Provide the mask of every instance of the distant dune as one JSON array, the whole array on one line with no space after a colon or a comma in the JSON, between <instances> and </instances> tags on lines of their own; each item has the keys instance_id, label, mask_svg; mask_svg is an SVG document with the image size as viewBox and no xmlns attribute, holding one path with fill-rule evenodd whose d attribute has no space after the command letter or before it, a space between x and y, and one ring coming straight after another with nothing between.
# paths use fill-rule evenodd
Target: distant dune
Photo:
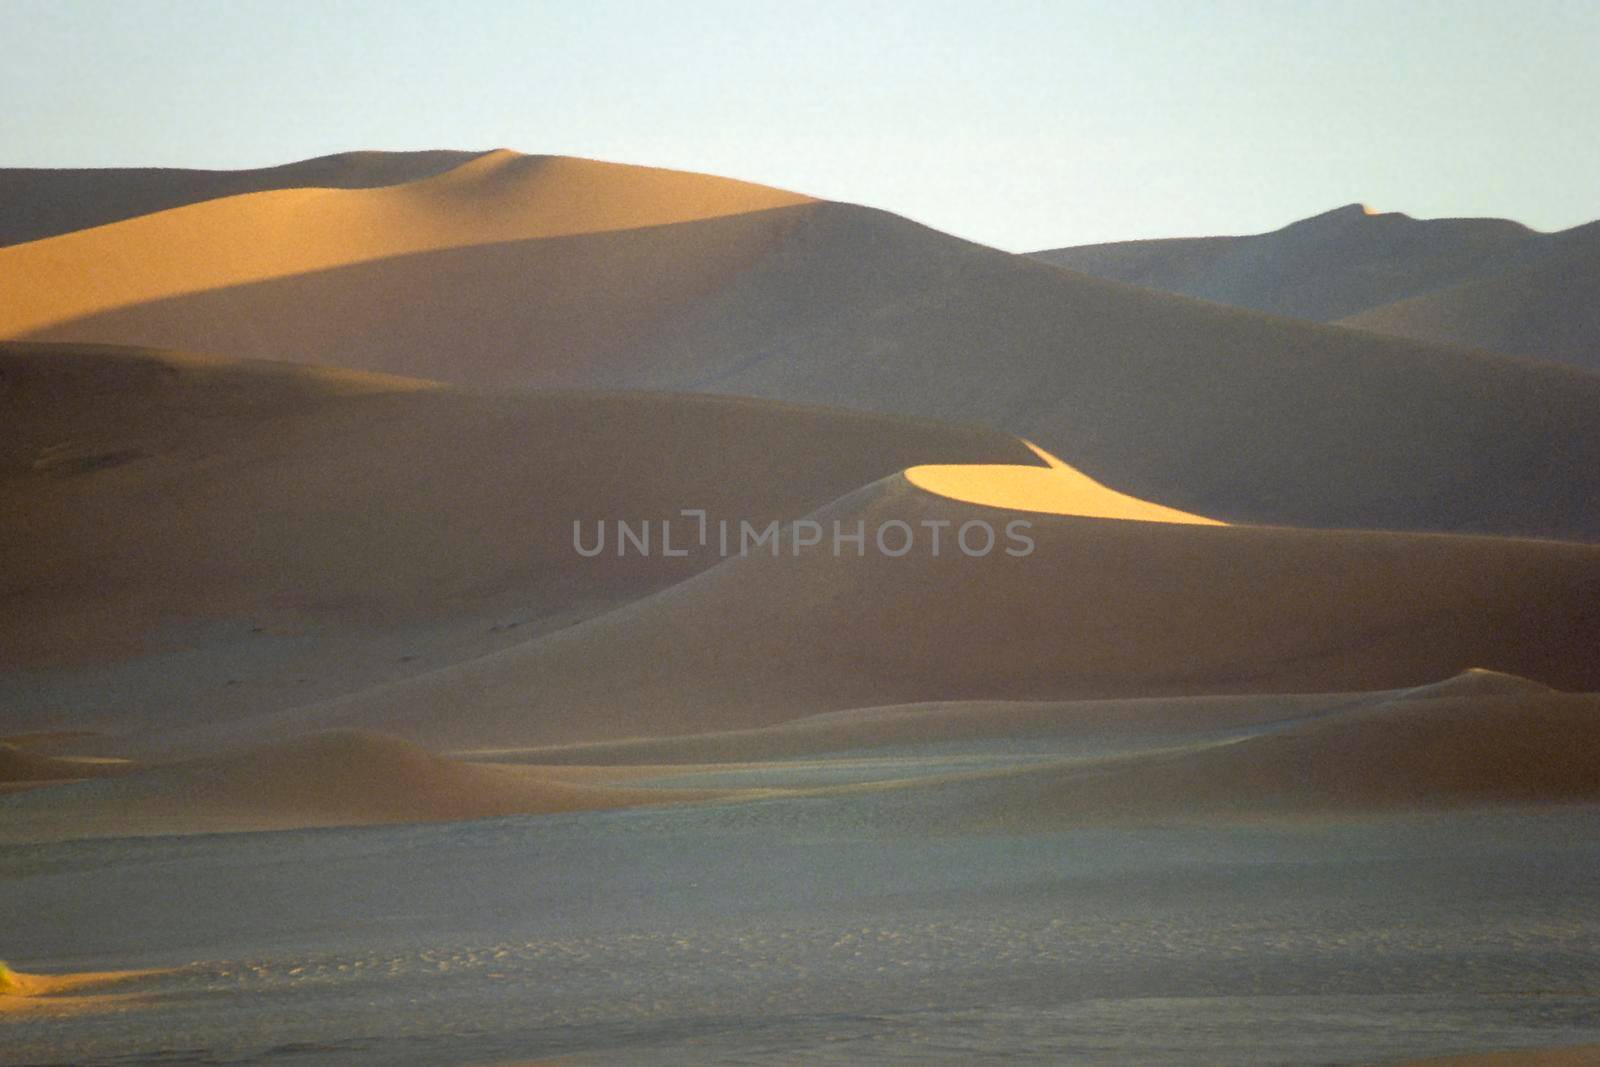
<instances>
[{"instance_id":1,"label":"distant dune","mask_svg":"<svg viewBox=\"0 0 1600 1067\"><path fill-rule=\"evenodd\" d=\"M20 337L94 313L190 294L403 255L490 244L626 230L734 215L806 202L806 197L729 180L559 157L530 157L503 151L473 157L447 171L410 183L363 189L305 188L276 189L197 203L0 250L0 275L27 280L0 311L0 336ZM70 339L122 342L133 338L77 335ZM221 346L232 355L257 355L234 346ZM207 347L190 336L181 347Z\"/></svg>"},{"instance_id":2,"label":"distant dune","mask_svg":"<svg viewBox=\"0 0 1600 1067\"><path fill-rule=\"evenodd\" d=\"M900 559L819 549L734 559L660 593L546 638L303 712L313 720L401 729L440 746L533 744L760 727L816 712L940 700L1056 700L1115 696L1388 689L1420 684L1482 663L1573 690L1600 690L1600 669L1591 653L1600 634L1600 547L1505 539L1186 525L1031 515L1032 555L971 558L949 549L935 558L926 546ZM930 495L893 476L816 513L820 523L963 522L980 516L1000 525L1021 513L993 512Z\"/></svg>"},{"instance_id":3,"label":"distant dune","mask_svg":"<svg viewBox=\"0 0 1600 1067\"><path fill-rule=\"evenodd\" d=\"M434 756L411 744L377 734L332 731L238 753L160 767L114 781L65 785L0 800L0 840L20 841L159 834L182 834L382 823L463 820L510 814L602 809L706 799L726 792L601 786L540 776L535 768L466 763Z\"/></svg>"},{"instance_id":4,"label":"distant dune","mask_svg":"<svg viewBox=\"0 0 1600 1067\"><path fill-rule=\"evenodd\" d=\"M1600 370L1600 232L1600 222L1549 236L1545 254L1525 265L1514 266L1491 276L1375 307L1341 320L1344 324L1382 333L1447 343L1469 344Z\"/></svg>"},{"instance_id":5,"label":"distant dune","mask_svg":"<svg viewBox=\"0 0 1600 1067\"><path fill-rule=\"evenodd\" d=\"M1111 279L1274 314L1317 321L1330 321L1477 275L1490 265L1527 252L1545 236L1509 220L1478 218L1416 219L1399 212L1381 212L1356 202L1263 234L1119 242L1033 252L1037 260Z\"/></svg>"},{"instance_id":6,"label":"distant dune","mask_svg":"<svg viewBox=\"0 0 1600 1067\"><path fill-rule=\"evenodd\" d=\"M1194 820L1221 816L1250 818L1499 804L1538 804L1600 801L1600 695L1558 693L1525 683L1490 687L1475 678L1470 686L1445 685L1305 719L1288 728L1215 744L1032 772L964 786L973 823L1019 825Z\"/></svg>"},{"instance_id":7,"label":"distant dune","mask_svg":"<svg viewBox=\"0 0 1600 1067\"><path fill-rule=\"evenodd\" d=\"M1386 334L1491 350L1600 369L1600 318L1590 297L1600 280L1600 222L1546 235L1500 219L1414 219L1398 212L1374 213L1355 203L1266 234L1122 242L1034 252L1037 260L1102 277L1245 308L1316 321L1337 321Z\"/></svg>"},{"instance_id":8,"label":"distant dune","mask_svg":"<svg viewBox=\"0 0 1600 1067\"><path fill-rule=\"evenodd\" d=\"M1018 433L1105 485L1179 510L1232 522L1450 530L1587 538L1600 536L1600 462L1600 375L1280 319L1099 281L968 244L866 208L825 204L801 209L807 219L775 253L718 295L633 346L634 361L651 371L641 385L680 388L679 366L698 365L697 389L979 420Z\"/></svg>"},{"instance_id":9,"label":"distant dune","mask_svg":"<svg viewBox=\"0 0 1600 1067\"><path fill-rule=\"evenodd\" d=\"M0 251L0 276L17 280L0 318L0 336L163 346L325 363L489 387L633 388L724 393L982 423L1027 437L1096 480L1136 497L1218 520L1600 538L1600 377L1420 342L1262 316L1090 278L957 240L883 213L695 175L496 152L410 184L363 190L290 189L226 197Z\"/></svg>"},{"instance_id":10,"label":"distant dune","mask_svg":"<svg viewBox=\"0 0 1600 1067\"><path fill-rule=\"evenodd\" d=\"M381 152L359 151L314 158L283 165L247 170L202 170L164 167L0 169L0 246L26 242L214 199L267 190L303 188L363 189L394 185L430 177L487 153L452 151Z\"/></svg>"}]
</instances>

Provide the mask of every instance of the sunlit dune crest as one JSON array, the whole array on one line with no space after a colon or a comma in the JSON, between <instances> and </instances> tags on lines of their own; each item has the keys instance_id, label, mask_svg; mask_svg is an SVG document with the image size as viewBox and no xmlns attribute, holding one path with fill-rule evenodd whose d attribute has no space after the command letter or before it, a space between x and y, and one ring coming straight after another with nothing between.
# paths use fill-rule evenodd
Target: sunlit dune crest
<instances>
[{"instance_id":1,"label":"sunlit dune crest","mask_svg":"<svg viewBox=\"0 0 1600 1067\"><path fill-rule=\"evenodd\" d=\"M98 986L102 986L164 972L157 970L141 970L86 972L47 975L16 972L0 961L0 995L20 997L48 996Z\"/></svg>"},{"instance_id":2,"label":"sunlit dune crest","mask_svg":"<svg viewBox=\"0 0 1600 1067\"><path fill-rule=\"evenodd\" d=\"M922 490L955 500L1002 509L1101 518L1206 525L1226 525L1216 520L1174 509L1119 492L1100 483L1028 441L1028 447L1047 464L1043 467L1015 465L922 465L905 470L906 479Z\"/></svg>"},{"instance_id":3,"label":"sunlit dune crest","mask_svg":"<svg viewBox=\"0 0 1600 1067\"><path fill-rule=\"evenodd\" d=\"M571 158L523 156L503 149L477 158L442 174L407 184L370 189L297 188L259 192L197 203L0 250L0 277L24 279L0 310L0 336L15 337L81 316L142 302L401 255L512 241L599 233L696 221L809 202L809 197L729 179Z\"/></svg>"},{"instance_id":4,"label":"sunlit dune crest","mask_svg":"<svg viewBox=\"0 0 1600 1067\"><path fill-rule=\"evenodd\" d=\"M169 969L156 969L40 974L16 972L0 960L0 1014L24 1012L65 1012L82 1010L107 1002L127 999L131 994L95 994L84 995L86 991L124 984L142 978L171 973Z\"/></svg>"}]
</instances>

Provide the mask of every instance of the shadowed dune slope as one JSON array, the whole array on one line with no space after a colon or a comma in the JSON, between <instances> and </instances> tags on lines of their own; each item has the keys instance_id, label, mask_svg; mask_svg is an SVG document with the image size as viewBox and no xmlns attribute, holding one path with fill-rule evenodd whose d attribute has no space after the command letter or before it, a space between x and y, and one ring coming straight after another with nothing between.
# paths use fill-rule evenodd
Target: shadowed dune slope
<instances>
[{"instance_id":1,"label":"shadowed dune slope","mask_svg":"<svg viewBox=\"0 0 1600 1067\"><path fill-rule=\"evenodd\" d=\"M909 556L832 555L830 544L800 556L736 558L649 598L534 642L298 713L314 721L393 726L446 745L535 744L760 727L823 711L939 700L1037 700L1214 693L1349 691L1409 687L1482 663L1572 689L1600 689L1593 649L1600 638L1600 547L1504 539L1166 524L1031 515L1032 555L931 553L927 537ZM964 522L981 515L999 527L1016 516L929 496L897 475L816 513L823 524Z\"/></svg>"},{"instance_id":2,"label":"shadowed dune slope","mask_svg":"<svg viewBox=\"0 0 1600 1067\"><path fill-rule=\"evenodd\" d=\"M0 800L0 840L54 840L81 837L200 833L336 825L461 820L519 813L539 813L621 807L707 798L715 793L589 785L539 777L535 769L463 762L442 758L395 738L363 732L331 732L273 744L235 754L165 766L114 781L66 785Z\"/></svg>"},{"instance_id":3,"label":"shadowed dune slope","mask_svg":"<svg viewBox=\"0 0 1600 1067\"><path fill-rule=\"evenodd\" d=\"M1043 263L1109 280L1185 295L1196 296L1189 288L1244 238L1236 236L1208 236L1133 240L1041 250L1026 255ZM1270 307L1258 307L1254 310L1272 311ZM1246 306L1235 302L1217 300L1224 303Z\"/></svg>"},{"instance_id":4,"label":"shadowed dune slope","mask_svg":"<svg viewBox=\"0 0 1600 1067\"><path fill-rule=\"evenodd\" d=\"M324 362L488 386L633 388L724 393L984 423L1027 437L1102 482L1144 499L1220 520L1600 538L1600 376L1318 324L1294 322L1112 283L970 244L878 211L672 172L492 154L425 181L379 190L290 190L215 201L0 251L0 274L23 279L0 331L39 339L135 343Z\"/></svg>"},{"instance_id":5,"label":"shadowed dune slope","mask_svg":"<svg viewBox=\"0 0 1600 1067\"><path fill-rule=\"evenodd\" d=\"M1416 219L1399 212L1375 212L1361 204L1350 204L1263 234L1121 242L1047 250L1031 254L1037 260L1111 279L1274 314L1326 322L1474 277L1515 256L1528 254L1547 237L1509 220L1480 218Z\"/></svg>"},{"instance_id":6,"label":"shadowed dune slope","mask_svg":"<svg viewBox=\"0 0 1600 1067\"><path fill-rule=\"evenodd\" d=\"M19 280L0 314L0 336L21 337L50 326L114 308L405 254L532 239L634 229L745 213L806 202L802 196L725 179L560 157L530 157L501 150L472 158L445 172L414 182L368 189L299 188L270 190L202 202L0 250L0 277ZM70 339L128 341L79 335Z\"/></svg>"},{"instance_id":7,"label":"shadowed dune slope","mask_svg":"<svg viewBox=\"0 0 1600 1067\"><path fill-rule=\"evenodd\" d=\"M1055 769L959 786L969 792L975 822L1033 825L1187 820L1214 816L1261 817L1503 803L1600 802L1600 696L1543 691L1465 692L1447 685L1432 693L1407 695L1311 719L1289 728L1214 745L1107 761L1093 766Z\"/></svg>"},{"instance_id":8,"label":"shadowed dune slope","mask_svg":"<svg viewBox=\"0 0 1600 1067\"><path fill-rule=\"evenodd\" d=\"M713 299L689 309L634 347L646 384L977 419L1018 433L1100 481L1139 498L1222 520L1600 538L1600 375L1260 315L1092 279L958 241L880 212L825 203L801 210L806 219L779 249Z\"/></svg>"},{"instance_id":9,"label":"shadowed dune slope","mask_svg":"<svg viewBox=\"0 0 1600 1067\"><path fill-rule=\"evenodd\" d=\"M1341 320L1344 324L1382 333L1447 343L1468 344L1600 370L1600 222L1548 237L1548 252L1530 264L1516 266L1495 275L1375 307Z\"/></svg>"},{"instance_id":10,"label":"shadowed dune slope","mask_svg":"<svg viewBox=\"0 0 1600 1067\"><path fill-rule=\"evenodd\" d=\"M1110 279L1250 309L1316 321L1339 322L1390 335L1486 349L1600 370L1600 323L1592 296L1600 282L1600 222L1546 235L1497 218L1416 220L1400 213L1369 214L1360 204L1353 204L1263 235L1121 242L1034 252L1040 261Z\"/></svg>"},{"instance_id":11,"label":"shadowed dune slope","mask_svg":"<svg viewBox=\"0 0 1600 1067\"><path fill-rule=\"evenodd\" d=\"M573 550L573 522L598 523L661 521L690 506L753 522L799 516L903 466L926 462L1038 462L1020 440L986 429L731 398L630 394L558 394L498 397L459 393L422 382L297 366L211 359L160 352L11 344L0 346L0 502L0 575L9 607L0 624L0 649L9 668L138 651L166 624L216 618L388 623L468 611L476 601L508 597L534 615L629 597L711 565L709 552L666 558L656 531L653 554L616 557L614 529L605 556L585 560ZM685 547L692 522L680 519L677 548Z\"/></svg>"},{"instance_id":12,"label":"shadowed dune slope","mask_svg":"<svg viewBox=\"0 0 1600 1067\"><path fill-rule=\"evenodd\" d=\"M31 241L208 200L254 192L296 188L360 189L394 185L434 176L486 153L441 150L402 152L358 151L325 156L273 167L227 171L153 167L135 168L0 168L0 246Z\"/></svg>"}]
</instances>

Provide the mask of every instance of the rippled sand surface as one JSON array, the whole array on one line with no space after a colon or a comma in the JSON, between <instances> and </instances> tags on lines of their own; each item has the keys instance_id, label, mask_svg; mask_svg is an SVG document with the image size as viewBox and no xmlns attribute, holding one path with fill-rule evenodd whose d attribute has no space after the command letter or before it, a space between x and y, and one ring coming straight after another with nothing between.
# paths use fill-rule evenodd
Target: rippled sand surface
<instances>
[{"instance_id":1,"label":"rippled sand surface","mask_svg":"<svg viewBox=\"0 0 1600 1067\"><path fill-rule=\"evenodd\" d=\"M0 855L0 943L16 969L176 968L119 986L116 1000L0 1017L0 1062L470 1063L579 1054L578 1062L923 1063L1009 1055L1017 1062L1197 1063L1353 1063L1600 1040L1600 891L1592 811L1472 813L1292 826L955 834L920 830L933 797L891 790L717 805L507 818L468 823L74 842L9 848Z\"/></svg>"}]
</instances>

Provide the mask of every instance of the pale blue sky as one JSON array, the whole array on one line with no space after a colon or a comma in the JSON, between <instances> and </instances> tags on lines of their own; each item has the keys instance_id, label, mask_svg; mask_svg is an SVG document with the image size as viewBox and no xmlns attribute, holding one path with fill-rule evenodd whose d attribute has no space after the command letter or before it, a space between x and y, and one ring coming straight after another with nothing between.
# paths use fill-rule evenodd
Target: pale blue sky
<instances>
[{"instance_id":1,"label":"pale blue sky","mask_svg":"<svg viewBox=\"0 0 1600 1067\"><path fill-rule=\"evenodd\" d=\"M1015 250L1122 238L1263 230L1352 200L1422 216L1501 215L1553 230L1600 217L1600 1L1252 2L735 3L651 2L472 3L137 0L66 2L0 1L0 166L171 165L229 167L264 165L354 148L512 147L720 173L890 209L956 234Z\"/></svg>"}]
</instances>

